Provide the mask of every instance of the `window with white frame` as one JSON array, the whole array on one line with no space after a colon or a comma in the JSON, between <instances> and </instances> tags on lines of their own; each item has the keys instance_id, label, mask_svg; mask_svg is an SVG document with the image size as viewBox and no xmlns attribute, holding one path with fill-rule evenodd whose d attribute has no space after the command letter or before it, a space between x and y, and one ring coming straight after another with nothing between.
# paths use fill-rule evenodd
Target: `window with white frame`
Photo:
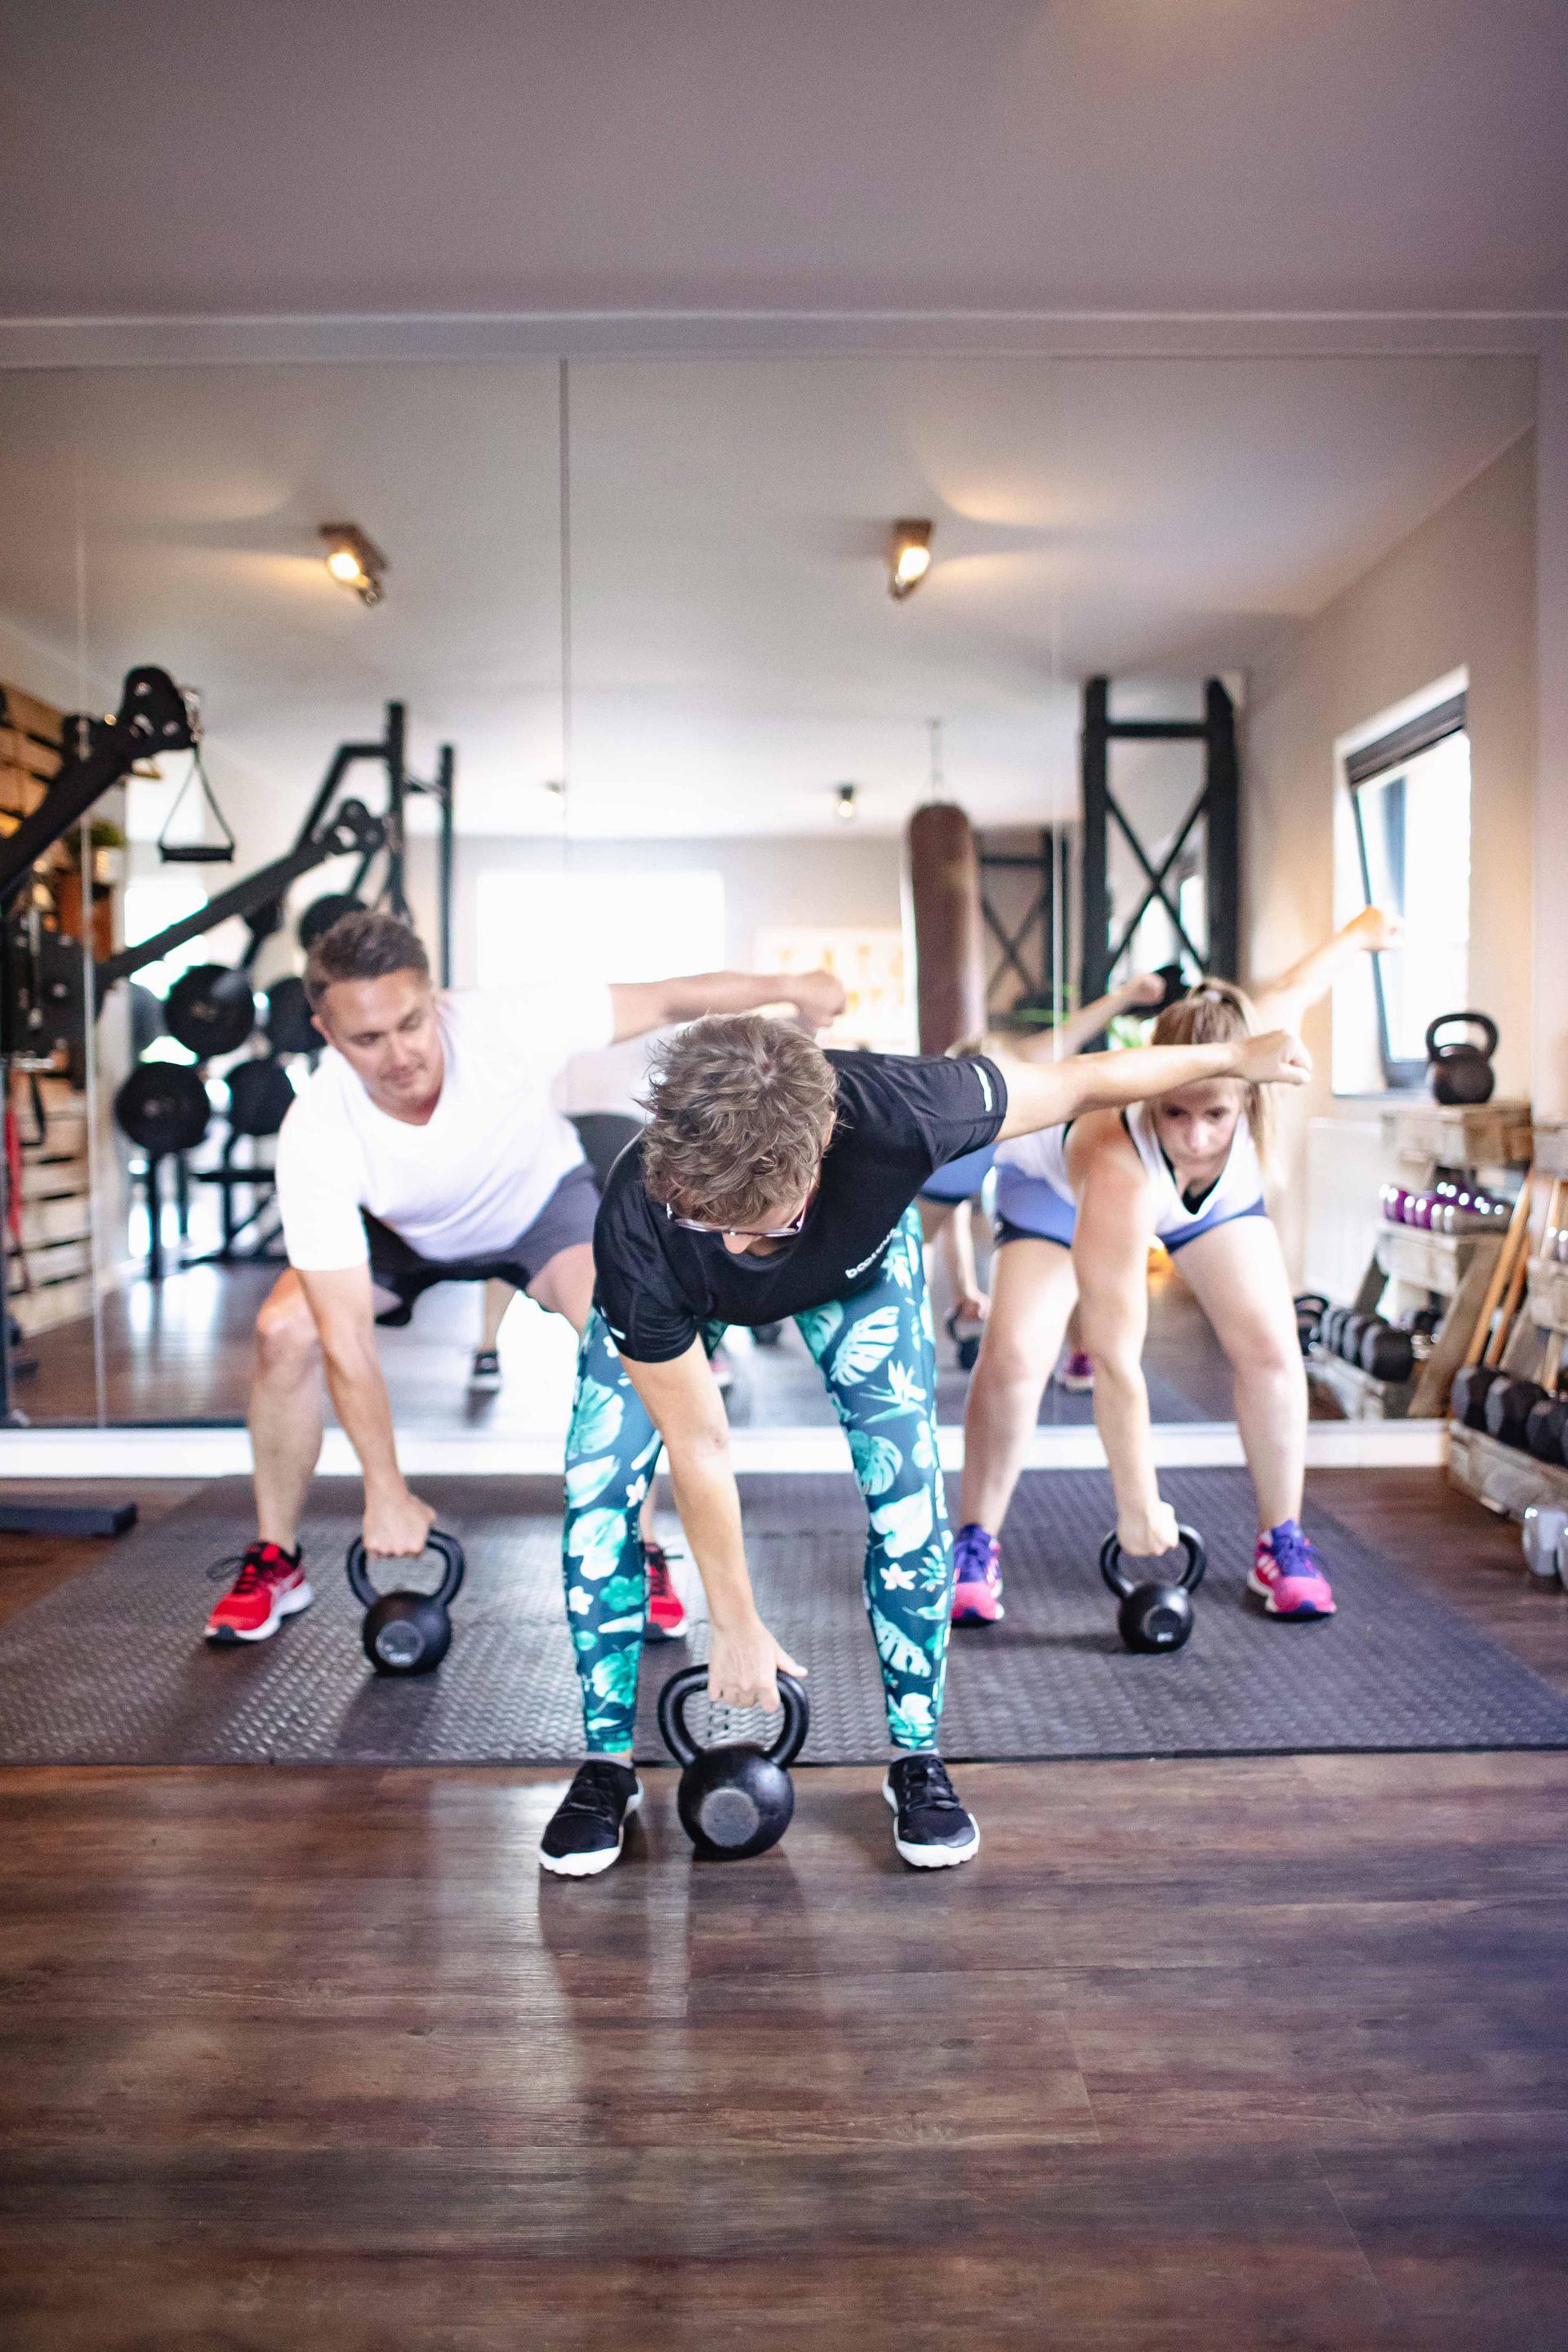
<instances>
[{"instance_id":1,"label":"window with white frame","mask_svg":"<svg viewBox=\"0 0 1568 2352\"><path fill-rule=\"evenodd\" d=\"M1426 1029L1436 1017L1468 1006L1469 983L1470 753L1465 685L1451 679L1338 746L1342 785L1336 850L1336 891L1342 920L1370 903L1390 908L1404 919L1401 947L1371 958L1335 991L1333 1072L1337 1093L1418 1087L1426 1076Z\"/></svg>"}]
</instances>

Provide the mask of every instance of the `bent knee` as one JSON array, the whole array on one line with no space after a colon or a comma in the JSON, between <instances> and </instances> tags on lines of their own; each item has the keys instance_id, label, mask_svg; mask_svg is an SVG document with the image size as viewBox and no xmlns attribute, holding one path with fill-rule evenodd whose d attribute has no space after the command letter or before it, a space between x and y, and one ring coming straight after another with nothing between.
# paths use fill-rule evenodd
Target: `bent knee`
<instances>
[{"instance_id":1,"label":"bent knee","mask_svg":"<svg viewBox=\"0 0 1568 2352\"><path fill-rule=\"evenodd\" d=\"M267 1369L307 1368L320 1358L320 1343L313 1316L301 1291L275 1293L265 1301L256 1318L256 1340L258 1359Z\"/></svg>"}]
</instances>

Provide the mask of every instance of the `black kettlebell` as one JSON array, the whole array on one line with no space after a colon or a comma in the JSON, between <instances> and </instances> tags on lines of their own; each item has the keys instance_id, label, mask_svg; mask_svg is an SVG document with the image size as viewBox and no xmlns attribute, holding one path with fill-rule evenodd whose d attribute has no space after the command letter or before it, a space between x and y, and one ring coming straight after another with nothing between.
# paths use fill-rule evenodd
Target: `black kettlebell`
<instances>
[{"instance_id":1,"label":"black kettlebell","mask_svg":"<svg viewBox=\"0 0 1568 2352\"><path fill-rule=\"evenodd\" d=\"M981 1344L981 1333L974 1328L960 1333L961 1318L956 1308L946 1318L945 1326L948 1335L954 1342L958 1369L966 1373L973 1370L978 1360Z\"/></svg>"},{"instance_id":2,"label":"black kettlebell","mask_svg":"<svg viewBox=\"0 0 1568 2352\"><path fill-rule=\"evenodd\" d=\"M736 1742L699 1749L686 1727L686 1708L692 1695L707 1688L708 1667L699 1665L679 1672L665 1684L657 1705L660 1735L682 1771L677 1800L679 1818L700 1856L718 1861L746 1858L767 1851L784 1836L794 1812L794 1791L787 1768L798 1754L809 1729L809 1709L805 1689L795 1678L782 1673L777 1677L784 1720L775 1743L766 1750L752 1743Z\"/></svg>"},{"instance_id":3,"label":"black kettlebell","mask_svg":"<svg viewBox=\"0 0 1568 2352\"><path fill-rule=\"evenodd\" d=\"M463 1583L466 1564L461 1544L452 1536L432 1528L426 1547L440 1555L445 1564L441 1581L436 1591L398 1590L379 1595L371 1580L363 1541L356 1537L349 1548L345 1568L350 1587L366 1612L362 1628L362 1641L368 1659L377 1674L404 1675L428 1673L437 1666L448 1649L451 1637L449 1606Z\"/></svg>"},{"instance_id":4,"label":"black kettlebell","mask_svg":"<svg viewBox=\"0 0 1568 2352\"><path fill-rule=\"evenodd\" d=\"M1103 1580L1119 1600L1118 1626L1126 1647L1142 1654L1168 1654L1183 1646L1193 1630L1194 1612L1190 1596L1200 1583L1206 1567L1206 1550L1201 1537L1191 1527L1180 1526L1177 1534L1187 1559L1178 1581L1157 1580L1135 1583L1121 1567L1121 1549L1114 1530L1106 1537L1099 1559Z\"/></svg>"},{"instance_id":5,"label":"black kettlebell","mask_svg":"<svg viewBox=\"0 0 1568 2352\"><path fill-rule=\"evenodd\" d=\"M1436 1101L1445 1105L1477 1105L1487 1101L1492 1097L1496 1079L1491 1059L1497 1049L1500 1031L1488 1015L1469 1011L1440 1016L1430 1024L1426 1034L1429 1088ZM1484 1043L1479 1045L1469 1039L1439 1043L1439 1032L1454 1025L1474 1027L1483 1033Z\"/></svg>"}]
</instances>

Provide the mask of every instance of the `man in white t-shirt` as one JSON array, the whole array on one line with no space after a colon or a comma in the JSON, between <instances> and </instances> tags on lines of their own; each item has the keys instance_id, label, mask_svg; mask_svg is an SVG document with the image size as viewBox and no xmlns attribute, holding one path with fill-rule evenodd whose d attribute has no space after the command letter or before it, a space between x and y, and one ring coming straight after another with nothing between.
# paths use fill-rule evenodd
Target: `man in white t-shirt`
<instances>
[{"instance_id":1,"label":"man in white t-shirt","mask_svg":"<svg viewBox=\"0 0 1568 2352\"><path fill-rule=\"evenodd\" d=\"M813 1025L833 1017L843 993L828 974L770 978L727 972L606 987L563 980L552 987L437 993L423 945L407 923L384 911L345 915L313 947L304 979L314 1018L329 1049L291 1107L278 1138L276 1188L289 1264L258 1312L257 1367L250 1403L258 1528L233 1588L211 1612L206 1638L218 1643L263 1641L313 1598L300 1560L298 1523L324 1431L321 1374L364 1474L363 1543L372 1558L421 1553L436 1513L405 1484L374 1332L378 1303L406 1307L435 1283L502 1278L582 1330L592 1307L597 1190L574 1128L551 1102L563 1066L571 1055L704 1014L791 1002Z\"/></svg>"}]
</instances>

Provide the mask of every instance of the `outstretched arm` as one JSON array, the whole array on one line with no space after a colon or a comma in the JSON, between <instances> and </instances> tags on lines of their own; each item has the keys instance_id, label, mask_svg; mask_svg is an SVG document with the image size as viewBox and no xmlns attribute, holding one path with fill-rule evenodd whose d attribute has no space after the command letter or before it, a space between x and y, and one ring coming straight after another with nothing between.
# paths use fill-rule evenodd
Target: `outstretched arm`
<instances>
[{"instance_id":1,"label":"outstretched arm","mask_svg":"<svg viewBox=\"0 0 1568 2352\"><path fill-rule=\"evenodd\" d=\"M1150 973L1132 980L1057 1023L1051 1029L1026 1041L1011 1040L1011 1050L1018 1058L1031 1062L1055 1062L1074 1055L1117 1016L1158 1004L1164 989L1160 975Z\"/></svg>"},{"instance_id":2,"label":"outstretched arm","mask_svg":"<svg viewBox=\"0 0 1568 2352\"><path fill-rule=\"evenodd\" d=\"M709 1013L740 1013L784 1003L794 1005L805 1024L815 1030L826 1025L843 1010L846 991L833 974L821 971L810 973L760 975L731 971L710 972L646 982L613 984L611 989L616 1044L669 1024L689 1021Z\"/></svg>"},{"instance_id":3,"label":"outstretched arm","mask_svg":"<svg viewBox=\"0 0 1568 2352\"><path fill-rule=\"evenodd\" d=\"M1400 917L1374 905L1363 910L1352 921L1255 994L1254 1002L1261 1025L1298 1028L1303 1013L1328 992L1337 976L1359 953L1386 950L1400 946L1403 928Z\"/></svg>"},{"instance_id":4,"label":"outstretched arm","mask_svg":"<svg viewBox=\"0 0 1568 2352\"><path fill-rule=\"evenodd\" d=\"M1166 1045L1078 1057L1055 1065L1037 1065L997 1057L1008 1091L1008 1106L998 1140L1056 1126L1092 1109L1119 1108L1208 1079L1236 1077L1258 1083L1305 1084L1311 1071L1310 1058L1298 1038L1284 1030L1217 1044Z\"/></svg>"},{"instance_id":5,"label":"outstretched arm","mask_svg":"<svg viewBox=\"0 0 1568 2352\"><path fill-rule=\"evenodd\" d=\"M416 1556L423 1550L436 1511L410 1492L398 1465L393 1413L375 1345L372 1278L369 1265L363 1264L336 1271L300 1271L300 1276L319 1335L330 1393L340 1422L362 1465L364 1494L363 1538L371 1557Z\"/></svg>"},{"instance_id":6,"label":"outstretched arm","mask_svg":"<svg viewBox=\"0 0 1568 2352\"><path fill-rule=\"evenodd\" d=\"M668 1362L650 1364L622 1358L627 1376L661 1436L681 1525L703 1583L710 1615L709 1694L717 1705L777 1706L777 1671L803 1676L805 1671L772 1636L758 1612L746 1564L740 1501L731 1463L724 1404L700 1339L685 1354Z\"/></svg>"}]
</instances>

